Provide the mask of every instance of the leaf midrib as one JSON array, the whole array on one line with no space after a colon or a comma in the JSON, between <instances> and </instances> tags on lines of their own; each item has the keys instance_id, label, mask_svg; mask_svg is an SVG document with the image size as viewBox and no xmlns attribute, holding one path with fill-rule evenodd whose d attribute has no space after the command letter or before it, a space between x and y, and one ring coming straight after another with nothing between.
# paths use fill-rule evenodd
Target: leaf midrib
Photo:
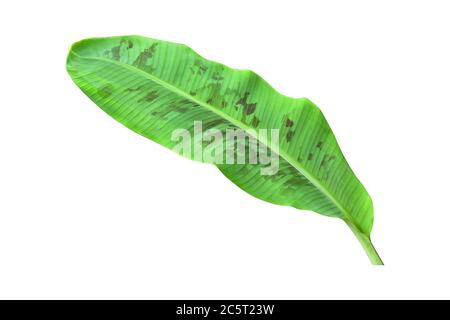
<instances>
[{"instance_id":1,"label":"leaf midrib","mask_svg":"<svg viewBox=\"0 0 450 320\"><path fill-rule=\"evenodd\" d=\"M73 48L69 51L79 58L102 61L114 64L142 75L150 80L187 99L205 108L228 121L237 127L244 129L246 133L265 144L266 146L270 148L270 146L267 141L254 136L249 129L253 129L253 128L240 121L233 118L227 114L204 102L199 100L167 82L160 79L142 70L129 64L110 59L99 57L83 56L76 53ZM344 214L346 221L353 221L352 217L348 212L333 195L329 193L327 189L311 174L296 161L293 159L280 148L279 151L279 155L310 181L319 191L323 194Z\"/></svg>"}]
</instances>

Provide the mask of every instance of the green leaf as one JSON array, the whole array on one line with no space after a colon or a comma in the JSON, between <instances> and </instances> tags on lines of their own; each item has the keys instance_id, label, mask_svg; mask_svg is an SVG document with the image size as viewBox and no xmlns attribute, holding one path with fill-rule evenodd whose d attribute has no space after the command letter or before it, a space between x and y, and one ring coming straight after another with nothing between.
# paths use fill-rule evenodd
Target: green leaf
<instances>
[{"instance_id":1,"label":"green leaf","mask_svg":"<svg viewBox=\"0 0 450 320\"><path fill-rule=\"evenodd\" d=\"M224 175L243 190L258 198L275 204L291 206L344 220L355 234L374 264L383 264L371 243L370 236L373 223L373 208L371 199L348 165L327 122L318 107L306 98L295 99L281 95L259 76L249 70L237 70L203 58L187 46L138 36L85 39L72 45L67 61L67 69L73 80L87 96L112 117L132 130L168 148L178 148L181 141L174 139L174 133L181 129L193 136L189 146L194 152L185 152L183 156L208 163L195 148L210 146L194 123L201 121L203 132L208 129L214 129L225 136L228 131L234 129L244 130L262 146L268 147L267 153L257 149L257 163L232 164L212 161ZM220 145L237 157L243 152L235 146L232 138L226 138ZM270 157L279 162L271 174L262 172L274 163L261 161ZM260 135L261 129L272 130L273 134ZM227 151L213 150L224 159ZM249 150L255 147L246 140L244 144Z\"/></svg>"}]
</instances>

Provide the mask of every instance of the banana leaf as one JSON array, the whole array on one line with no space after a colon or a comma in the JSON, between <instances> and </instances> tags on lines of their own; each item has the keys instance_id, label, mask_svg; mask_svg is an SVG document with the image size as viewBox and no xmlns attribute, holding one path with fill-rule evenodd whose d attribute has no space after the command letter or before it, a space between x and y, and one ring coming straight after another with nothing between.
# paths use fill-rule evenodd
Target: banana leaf
<instances>
[{"instance_id":1,"label":"banana leaf","mask_svg":"<svg viewBox=\"0 0 450 320\"><path fill-rule=\"evenodd\" d=\"M379 265L383 264L370 239L373 222L373 205L370 196L350 168L341 151L330 127L319 108L307 98L290 98L279 93L257 74L248 70L237 70L204 58L185 45L137 36L84 39L71 47L67 60L67 70L76 85L105 112L130 129L188 158L216 165L221 172L241 189L258 198L274 204L290 206L341 219L348 225L362 245L373 264ZM229 132L244 132L248 137L238 140ZM243 154L252 152L253 157ZM242 161L227 161L238 158Z\"/></svg>"}]
</instances>

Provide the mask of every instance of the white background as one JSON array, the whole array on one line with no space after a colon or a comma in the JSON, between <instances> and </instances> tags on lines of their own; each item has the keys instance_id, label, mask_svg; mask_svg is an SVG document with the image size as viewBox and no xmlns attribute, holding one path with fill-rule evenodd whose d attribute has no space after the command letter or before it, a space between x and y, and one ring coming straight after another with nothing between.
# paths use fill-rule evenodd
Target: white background
<instances>
[{"instance_id":1,"label":"white background","mask_svg":"<svg viewBox=\"0 0 450 320\"><path fill-rule=\"evenodd\" d=\"M1 83L0 148L0 298L204 298L295 299L336 298L450 298L449 132L450 102L450 9L448 1L224 1L108 1L5 1L0 3L0 79ZM371 194L375 205L374 243L387 266L373 268L350 230L340 221L313 213L265 203L241 191L211 166L191 162L121 126L97 107L71 82L64 65L70 44L86 37L135 34L187 44L205 57L235 67L255 70L284 95L308 98L318 104L326 116L352 168Z\"/></svg>"}]
</instances>

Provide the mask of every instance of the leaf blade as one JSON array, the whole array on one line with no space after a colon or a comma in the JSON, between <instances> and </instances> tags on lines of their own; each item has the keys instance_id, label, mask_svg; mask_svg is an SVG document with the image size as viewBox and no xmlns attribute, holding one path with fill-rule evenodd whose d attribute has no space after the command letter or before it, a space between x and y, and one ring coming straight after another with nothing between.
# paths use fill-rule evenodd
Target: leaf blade
<instances>
[{"instance_id":1,"label":"leaf blade","mask_svg":"<svg viewBox=\"0 0 450 320\"><path fill-rule=\"evenodd\" d=\"M280 174L271 181L255 173L261 167L253 165L234 166L218 165L223 174L245 191L265 201L309 210L348 221L362 234L369 238L373 223L373 208L371 199L348 165L329 126L319 108L307 99L293 99L280 94L255 73L245 70L235 70L203 58L191 49L183 45L135 36L89 39L76 43L70 51L67 62L67 69L73 80L93 101L114 118L132 130L171 149L176 145L170 138L173 131L181 127L193 133L193 122L200 118L206 125L223 130L237 128L249 131L256 128L278 129L282 138L280 145ZM270 146L270 140L262 142Z\"/></svg>"}]
</instances>

